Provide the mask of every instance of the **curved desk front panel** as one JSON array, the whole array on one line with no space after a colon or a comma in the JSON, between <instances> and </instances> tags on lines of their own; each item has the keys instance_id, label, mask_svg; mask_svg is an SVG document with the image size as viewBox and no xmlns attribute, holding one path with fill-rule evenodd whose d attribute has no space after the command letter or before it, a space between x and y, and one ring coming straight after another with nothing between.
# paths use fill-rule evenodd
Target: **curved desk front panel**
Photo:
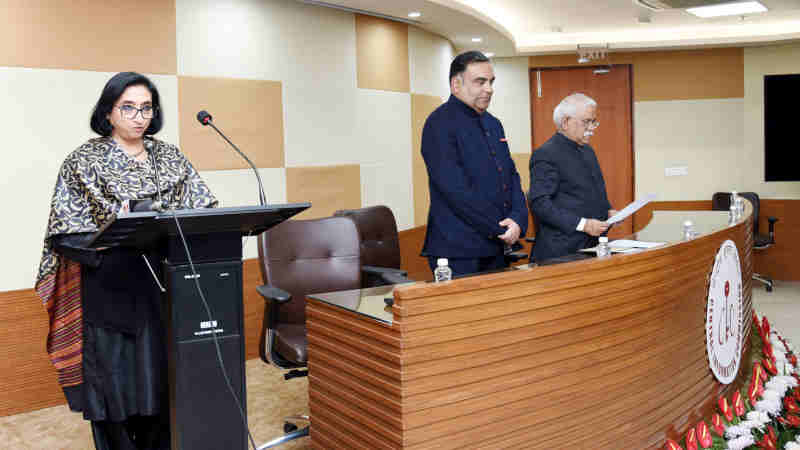
<instances>
[{"instance_id":1,"label":"curved desk front panel","mask_svg":"<svg viewBox=\"0 0 800 450\"><path fill-rule=\"evenodd\" d=\"M557 265L535 266L458 279L445 283L427 283L316 295L308 299L307 314L309 349L309 398L311 413L311 438L314 448L413 449L440 448L572 448L611 449L660 447L667 437L675 437L709 413L714 399L727 390L711 374L706 353L704 326L709 277L718 248L729 238L736 244L742 265L745 345L747 353L751 320L752 230L751 218L728 227L726 213L703 211L656 211L649 225L635 236L641 240L667 242L664 246L630 254L616 254L606 259L594 258ZM682 221L691 218L700 236L690 241L680 242ZM394 306L384 309L384 297L393 295Z\"/></svg>"}]
</instances>

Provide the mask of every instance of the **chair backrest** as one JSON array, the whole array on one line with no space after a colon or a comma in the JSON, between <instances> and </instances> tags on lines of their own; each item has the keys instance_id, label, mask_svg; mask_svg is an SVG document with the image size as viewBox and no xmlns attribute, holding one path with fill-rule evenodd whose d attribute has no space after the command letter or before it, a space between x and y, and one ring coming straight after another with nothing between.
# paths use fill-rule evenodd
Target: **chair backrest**
<instances>
[{"instance_id":1,"label":"chair backrest","mask_svg":"<svg viewBox=\"0 0 800 450\"><path fill-rule=\"evenodd\" d=\"M288 291L292 296L291 300L280 307L275 322L305 324L305 297L309 294L361 288L361 264L358 235L355 224L349 219L342 217L329 217L315 220L290 220L278 225L259 236L259 258L262 277L265 283Z\"/></svg>"},{"instance_id":2,"label":"chair backrest","mask_svg":"<svg viewBox=\"0 0 800 450\"><path fill-rule=\"evenodd\" d=\"M730 192L715 192L712 197L712 210L719 211L729 211L730 205Z\"/></svg>"},{"instance_id":3,"label":"chair backrest","mask_svg":"<svg viewBox=\"0 0 800 450\"><path fill-rule=\"evenodd\" d=\"M392 211L384 205L375 206L349 210L337 210L333 216L344 216L350 218L356 225L360 238L361 258L362 264L367 265L399 269L401 265L401 259L397 225Z\"/></svg>"}]
</instances>

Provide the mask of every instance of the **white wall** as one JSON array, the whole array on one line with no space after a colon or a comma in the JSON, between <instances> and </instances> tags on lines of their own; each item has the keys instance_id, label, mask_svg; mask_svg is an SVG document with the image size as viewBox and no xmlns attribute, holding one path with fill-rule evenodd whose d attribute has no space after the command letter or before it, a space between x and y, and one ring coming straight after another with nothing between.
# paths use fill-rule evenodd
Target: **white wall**
<instances>
[{"instance_id":1,"label":"white wall","mask_svg":"<svg viewBox=\"0 0 800 450\"><path fill-rule=\"evenodd\" d=\"M529 66L527 57L515 57L511 58L496 58L492 59L496 79L494 86L495 90L489 110L493 114L502 122L510 148L512 153L531 153L531 126L529 80Z\"/></svg>"}]
</instances>

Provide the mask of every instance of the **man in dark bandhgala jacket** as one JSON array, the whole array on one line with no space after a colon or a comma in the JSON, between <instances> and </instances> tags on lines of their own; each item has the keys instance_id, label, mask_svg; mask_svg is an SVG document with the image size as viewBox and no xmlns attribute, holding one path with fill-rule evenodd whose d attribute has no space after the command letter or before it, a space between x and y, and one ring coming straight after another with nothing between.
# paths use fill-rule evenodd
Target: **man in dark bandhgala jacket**
<instances>
[{"instance_id":1,"label":"man in dark bandhgala jacket","mask_svg":"<svg viewBox=\"0 0 800 450\"><path fill-rule=\"evenodd\" d=\"M577 93L568 96L555 108L553 118L558 131L531 155L530 166L531 184L528 199L537 229L530 261L541 261L566 255L597 244L597 237L605 233L609 226L605 221L614 214L607 196L605 182L595 152L588 143L599 123L597 119L597 105L594 100L582 94Z\"/></svg>"},{"instance_id":2,"label":"man in dark bandhgala jacket","mask_svg":"<svg viewBox=\"0 0 800 450\"><path fill-rule=\"evenodd\" d=\"M491 61L480 52L472 51L456 56L450 67L450 78L451 97L427 118L423 129L421 151L429 174L430 205L425 242L421 255L427 256L432 270L436 268L436 260L441 257L448 258L454 276L506 267L504 251L514 245L526 231L528 212L520 182L501 122L487 111L493 92L494 73Z\"/></svg>"}]
</instances>

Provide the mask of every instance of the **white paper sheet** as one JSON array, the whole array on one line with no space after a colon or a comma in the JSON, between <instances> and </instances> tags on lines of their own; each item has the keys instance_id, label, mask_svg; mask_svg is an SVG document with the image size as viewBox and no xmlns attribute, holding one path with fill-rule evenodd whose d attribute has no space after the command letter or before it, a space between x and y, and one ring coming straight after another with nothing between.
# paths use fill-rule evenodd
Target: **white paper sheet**
<instances>
[{"instance_id":1,"label":"white paper sheet","mask_svg":"<svg viewBox=\"0 0 800 450\"><path fill-rule=\"evenodd\" d=\"M650 242L622 239L609 242L609 247L621 249L642 248L652 248L666 244L663 242Z\"/></svg>"},{"instance_id":2,"label":"white paper sheet","mask_svg":"<svg viewBox=\"0 0 800 450\"><path fill-rule=\"evenodd\" d=\"M653 193L649 193L643 198L637 200L631 203L617 213L606 221L607 223L612 224L623 221L638 210L651 201L657 199L657 194Z\"/></svg>"}]
</instances>

